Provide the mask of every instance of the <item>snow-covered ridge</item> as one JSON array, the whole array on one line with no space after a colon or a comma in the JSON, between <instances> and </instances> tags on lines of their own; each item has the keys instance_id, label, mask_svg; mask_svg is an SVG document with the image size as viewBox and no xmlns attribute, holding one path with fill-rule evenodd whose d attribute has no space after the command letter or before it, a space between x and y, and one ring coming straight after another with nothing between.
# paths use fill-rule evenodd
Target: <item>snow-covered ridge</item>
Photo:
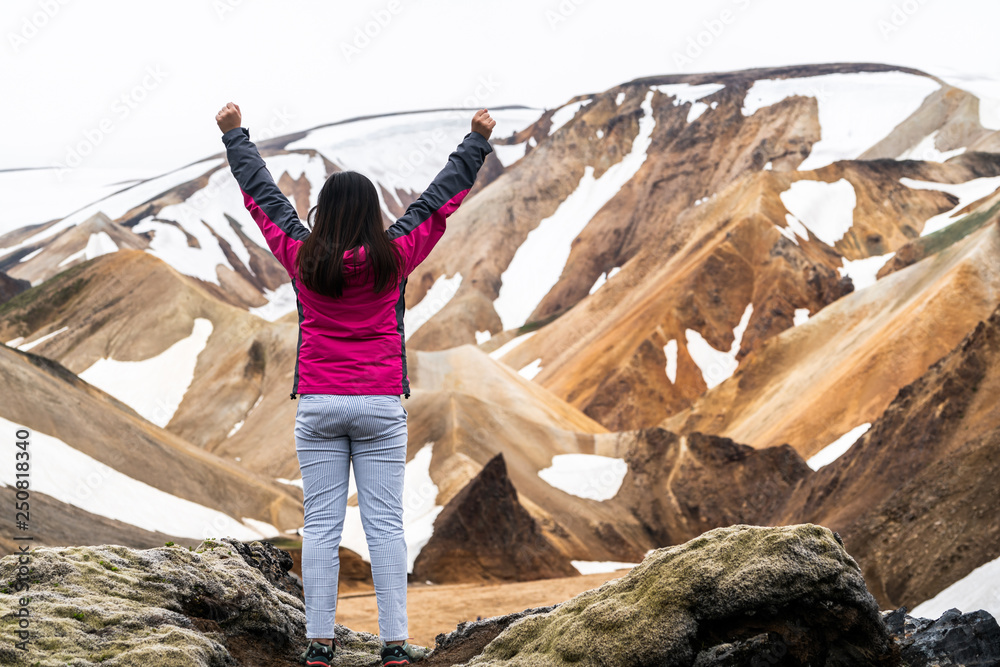
<instances>
[{"instance_id":1,"label":"snow-covered ridge","mask_svg":"<svg viewBox=\"0 0 1000 667\"><path fill-rule=\"evenodd\" d=\"M398 208L404 205L396 190L413 194L422 192L442 168L450 154L469 131L472 111L447 110L370 118L318 128L310 131L302 138L287 145L287 150L314 149L342 169L360 172L386 189ZM538 109L501 109L490 111L498 125L494 132L507 136L535 122L539 115ZM380 189L379 196L383 209L390 218L393 217Z\"/></svg>"},{"instance_id":2,"label":"snow-covered ridge","mask_svg":"<svg viewBox=\"0 0 1000 667\"><path fill-rule=\"evenodd\" d=\"M179 537L198 539L227 536L243 540L254 540L278 535L280 531L267 523L248 519L241 522L221 512L170 494L126 475L77 450L62 440L37 430L31 430L32 464L31 477L32 489L89 512L145 529ZM0 484L12 487L16 481L12 464L0 470ZM0 416L0 428L11 434L22 427ZM7 439L7 448L13 448L13 439ZM13 452L8 452L8 458L13 461Z\"/></svg>"},{"instance_id":3,"label":"snow-covered ridge","mask_svg":"<svg viewBox=\"0 0 1000 667\"><path fill-rule=\"evenodd\" d=\"M705 97L713 94L726 87L722 84L702 84L698 85L683 83L679 84L669 84L654 86L655 89L664 94L674 98L673 106L680 106L686 104L692 104L687 117L687 122L691 123L709 109L711 105L698 101ZM718 102L713 102L711 108L715 108Z\"/></svg>"},{"instance_id":4,"label":"snow-covered ridge","mask_svg":"<svg viewBox=\"0 0 1000 667\"><path fill-rule=\"evenodd\" d=\"M758 80L751 86L745 97L742 112L746 117L792 96L814 97L818 103L821 138L813 147L809 155L800 166L799 171L817 169L839 160L855 159L884 138L897 126L917 110L926 98L941 87L937 82L928 77L896 71L875 72L838 73L810 77Z\"/></svg>"},{"instance_id":5,"label":"snow-covered ridge","mask_svg":"<svg viewBox=\"0 0 1000 667\"><path fill-rule=\"evenodd\" d=\"M606 203L611 200L636 173L645 161L655 125L651 102L653 93L650 89L641 106L645 114L639 121L639 131L633 142L630 153L606 170L600 178L594 178L594 167L587 165L575 191L568 196L551 216L539 222L519 247L501 277L502 283L494 307L505 329L522 326L535 308L557 282L569 257L572 242Z\"/></svg>"},{"instance_id":6,"label":"snow-covered ridge","mask_svg":"<svg viewBox=\"0 0 1000 667\"><path fill-rule=\"evenodd\" d=\"M0 257L22 248L33 245L86 220L101 211L112 219L120 217L133 208L177 186L197 178L225 163L223 159L206 159L157 177L151 178L126 188L68 214L57 223L28 237L18 244L0 249Z\"/></svg>"}]
</instances>

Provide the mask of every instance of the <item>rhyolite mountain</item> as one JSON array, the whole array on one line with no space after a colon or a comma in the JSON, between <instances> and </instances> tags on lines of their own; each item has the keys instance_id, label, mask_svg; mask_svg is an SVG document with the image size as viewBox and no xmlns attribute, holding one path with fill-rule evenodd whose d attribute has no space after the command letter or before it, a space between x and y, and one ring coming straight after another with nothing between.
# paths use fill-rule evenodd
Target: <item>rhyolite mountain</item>
<instances>
[{"instance_id":1,"label":"rhyolite mountain","mask_svg":"<svg viewBox=\"0 0 1000 667\"><path fill-rule=\"evenodd\" d=\"M642 559L647 552L732 524L820 523L840 532L882 606L917 605L951 590L999 557L993 494L990 349L1000 290L1000 135L974 95L918 70L871 64L832 64L644 78L573 98L557 109L495 108L494 150L443 239L408 282L406 322L410 377L406 523L413 575L434 580L534 579ZM301 491L292 430L297 402L289 400L297 336L294 293L249 215L218 146L205 159L133 184L60 218L0 230L2 420L31 429L41 450L69 459L38 482L40 497L79 518L38 535L48 545L115 542L144 548L164 539L291 534L301 527ZM419 195L467 131L472 110L438 110L353 119L257 142L272 175L305 219L327 175L357 169L375 181L387 225ZM493 502L504 508L500 537L538 552L500 570L481 518ZM343 546L368 556L355 501L351 497ZM112 497L142 498L155 512L114 505ZM87 474L101 482L78 491Z\"/></svg>"}]
</instances>

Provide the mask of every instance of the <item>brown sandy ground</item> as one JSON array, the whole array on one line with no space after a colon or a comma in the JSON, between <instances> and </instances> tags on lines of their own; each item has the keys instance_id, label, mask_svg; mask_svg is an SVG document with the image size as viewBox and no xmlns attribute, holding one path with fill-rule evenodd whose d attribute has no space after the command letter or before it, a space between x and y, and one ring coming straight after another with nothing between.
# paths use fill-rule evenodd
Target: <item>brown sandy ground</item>
<instances>
[{"instance_id":1,"label":"brown sandy ground","mask_svg":"<svg viewBox=\"0 0 1000 667\"><path fill-rule=\"evenodd\" d=\"M410 585L408 592L409 629L412 643L433 647L437 634L454 630L458 623L465 621L475 621L478 615L484 618L562 602L584 591L599 587L604 582L624 576L628 570L620 570L616 572L526 582L493 584ZM373 592L352 592L342 595L338 603L337 622L358 631L378 632L376 599Z\"/></svg>"}]
</instances>

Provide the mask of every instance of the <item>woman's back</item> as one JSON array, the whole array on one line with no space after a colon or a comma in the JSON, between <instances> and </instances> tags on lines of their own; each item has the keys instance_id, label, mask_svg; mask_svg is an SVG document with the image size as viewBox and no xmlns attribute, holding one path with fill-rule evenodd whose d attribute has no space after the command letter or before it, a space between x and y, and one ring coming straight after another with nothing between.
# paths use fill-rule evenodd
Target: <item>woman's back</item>
<instances>
[{"instance_id":1,"label":"woman's back","mask_svg":"<svg viewBox=\"0 0 1000 667\"><path fill-rule=\"evenodd\" d=\"M405 279L395 288L376 294L373 284L360 271L355 278L347 280L341 297L324 296L294 281L299 309L300 337L295 387L297 393L366 394L403 394L403 380L405 376L405 347L403 325Z\"/></svg>"}]
</instances>

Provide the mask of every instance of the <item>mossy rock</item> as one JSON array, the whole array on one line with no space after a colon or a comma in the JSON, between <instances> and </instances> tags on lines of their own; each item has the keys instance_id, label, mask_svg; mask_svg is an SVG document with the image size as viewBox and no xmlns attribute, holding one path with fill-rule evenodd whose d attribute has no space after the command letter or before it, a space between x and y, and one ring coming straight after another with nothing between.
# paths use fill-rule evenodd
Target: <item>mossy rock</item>
<instances>
[{"instance_id":1,"label":"mossy rock","mask_svg":"<svg viewBox=\"0 0 1000 667\"><path fill-rule=\"evenodd\" d=\"M39 548L30 552L31 590L0 595L5 614L0 620L0 664L15 666L173 666L295 665L305 645L303 602L299 597L277 587L258 568L248 562L227 542L206 542L193 551L172 547L138 550L116 545L89 547ZM378 662L379 639L371 634L354 632L338 626L338 666L371 665ZM20 597L30 596L30 639L27 651L16 650L18 622L9 612L17 609ZM0 558L0 581L11 583L17 575L18 556ZM267 547L255 542L244 551L257 552Z\"/></svg>"},{"instance_id":2,"label":"mossy rock","mask_svg":"<svg viewBox=\"0 0 1000 667\"><path fill-rule=\"evenodd\" d=\"M820 526L805 524L786 527L761 527L740 525L712 530L682 545L655 550L627 575L574 598L545 613L529 615L511 624L467 664L478 667L640 666L805 665L890 665L898 663L875 600L866 588L860 568L833 533Z\"/></svg>"}]
</instances>

